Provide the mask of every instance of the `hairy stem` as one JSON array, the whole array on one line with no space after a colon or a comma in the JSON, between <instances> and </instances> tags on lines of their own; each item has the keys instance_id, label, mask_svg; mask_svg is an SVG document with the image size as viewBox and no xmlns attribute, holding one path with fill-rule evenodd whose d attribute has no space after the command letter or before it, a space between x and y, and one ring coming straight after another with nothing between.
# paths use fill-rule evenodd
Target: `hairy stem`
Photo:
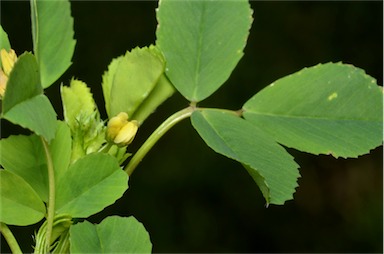
<instances>
[{"instance_id":1,"label":"hairy stem","mask_svg":"<svg viewBox=\"0 0 384 254\"><path fill-rule=\"evenodd\" d=\"M8 227L5 223L0 222L0 231L3 235L9 246L13 254L14 253L18 253L16 254L22 253L22 252L14 236Z\"/></svg>"},{"instance_id":2,"label":"hairy stem","mask_svg":"<svg viewBox=\"0 0 384 254\"><path fill-rule=\"evenodd\" d=\"M189 107L179 111L172 115L161 124L149 137L135 154L125 168L125 172L129 175L131 175L140 162L162 136L176 124L186 118L190 117L193 112L196 108L193 106Z\"/></svg>"},{"instance_id":3,"label":"hairy stem","mask_svg":"<svg viewBox=\"0 0 384 254\"><path fill-rule=\"evenodd\" d=\"M53 164L52 159L47 142L42 138L41 139L44 147L47 164L48 173L49 187L48 209L47 214L47 223L46 240L46 244L47 252L49 252L49 248L51 240L52 231L54 218L55 208L55 181Z\"/></svg>"}]
</instances>

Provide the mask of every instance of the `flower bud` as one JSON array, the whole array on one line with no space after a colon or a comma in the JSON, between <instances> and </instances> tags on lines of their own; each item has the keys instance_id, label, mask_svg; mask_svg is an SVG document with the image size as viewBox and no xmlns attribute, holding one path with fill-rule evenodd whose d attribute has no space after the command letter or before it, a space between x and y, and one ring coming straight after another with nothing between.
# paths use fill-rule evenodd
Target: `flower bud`
<instances>
[{"instance_id":1,"label":"flower bud","mask_svg":"<svg viewBox=\"0 0 384 254\"><path fill-rule=\"evenodd\" d=\"M15 62L17 61L17 57L15 52L12 48L8 53L5 49L1 49L0 54L2 66L3 71L6 76L10 76L9 75L13 67Z\"/></svg>"},{"instance_id":2,"label":"flower bud","mask_svg":"<svg viewBox=\"0 0 384 254\"><path fill-rule=\"evenodd\" d=\"M133 140L138 130L138 122L134 120L130 121L128 121L128 116L125 112L121 112L116 116L111 118L108 123L106 135L106 139L110 142L115 144L119 146L125 146L130 144Z\"/></svg>"},{"instance_id":3,"label":"flower bud","mask_svg":"<svg viewBox=\"0 0 384 254\"><path fill-rule=\"evenodd\" d=\"M10 49L8 53L5 49L1 49L0 52L0 58L2 66L2 69L0 69L0 100L4 95L9 75L14 65L17 60L17 57L14 50Z\"/></svg>"},{"instance_id":4,"label":"flower bud","mask_svg":"<svg viewBox=\"0 0 384 254\"><path fill-rule=\"evenodd\" d=\"M7 82L8 80L8 78L0 68L0 98L2 98L4 96Z\"/></svg>"}]
</instances>

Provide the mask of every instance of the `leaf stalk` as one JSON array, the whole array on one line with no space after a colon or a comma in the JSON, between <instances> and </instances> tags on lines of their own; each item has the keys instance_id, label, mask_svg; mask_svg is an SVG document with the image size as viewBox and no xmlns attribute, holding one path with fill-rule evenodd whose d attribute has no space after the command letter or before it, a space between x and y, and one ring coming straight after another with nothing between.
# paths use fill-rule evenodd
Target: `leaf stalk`
<instances>
[{"instance_id":1,"label":"leaf stalk","mask_svg":"<svg viewBox=\"0 0 384 254\"><path fill-rule=\"evenodd\" d=\"M45 247L48 254L51 241L51 237L52 233L53 225L55 210L55 180L53 164L52 158L50 153L48 144L47 143L44 138L41 138L45 152L47 163L48 176L49 186L48 208L47 215L47 222L46 241L46 245Z\"/></svg>"},{"instance_id":2,"label":"leaf stalk","mask_svg":"<svg viewBox=\"0 0 384 254\"><path fill-rule=\"evenodd\" d=\"M0 222L0 231L3 235L9 246L13 254L21 254L22 252L17 241L11 231L5 223Z\"/></svg>"}]
</instances>

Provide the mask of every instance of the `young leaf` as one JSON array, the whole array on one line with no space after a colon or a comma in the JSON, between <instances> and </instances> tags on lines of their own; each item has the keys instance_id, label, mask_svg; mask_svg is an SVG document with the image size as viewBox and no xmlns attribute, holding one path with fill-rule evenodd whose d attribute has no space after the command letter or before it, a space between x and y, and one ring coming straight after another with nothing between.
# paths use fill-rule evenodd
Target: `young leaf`
<instances>
[{"instance_id":1,"label":"young leaf","mask_svg":"<svg viewBox=\"0 0 384 254\"><path fill-rule=\"evenodd\" d=\"M41 140L37 135L23 136L12 136L0 140L1 154L0 159L0 163L6 170L15 174L24 179L24 181L28 183L40 197L44 201L48 201L48 188L47 165Z\"/></svg>"},{"instance_id":2,"label":"young leaf","mask_svg":"<svg viewBox=\"0 0 384 254\"><path fill-rule=\"evenodd\" d=\"M0 213L0 221L8 224L22 226L30 225L38 222L43 219L46 212L44 204L32 187L20 177L7 170L0 170L0 196L1 200Z\"/></svg>"},{"instance_id":3,"label":"young leaf","mask_svg":"<svg viewBox=\"0 0 384 254\"><path fill-rule=\"evenodd\" d=\"M212 148L216 152L242 163L259 186L267 202L273 204L282 204L287 200L291 199L297 185L297 180L299 176L298 166L290 155L268 135L255 126L240 118L232 114L213 110L194 111L191 118L193 126L208 146Z\"/></svg>"},{"instance_id":4,"label":"young leaf","mask_svg":"<svg viewBox=\"0 0 384 254\"><path fill-rule=\"evenodd\" d=\"M252 21L252 11L247 0L229 1L198 1L194 0L182 1L160 0L157 14L158 24L156 33L157 39L156 44L164 54L167 63L166 73L172 83L182 95L191 101L197 102L206 98L216 91L228 78L242 56Z\"/></svg>"},{"instance_id":5,"label":"young leaf","mask_svg":"<svg viewBox=\"0 0 384 254\"><path fill-rule=\"evenodd\" d=\"M71 253L151 253L152 247L148 233L145 229L144 226L133 217L126 217L126 218L115 216L110 216L105 219L98 225L94 225L86 221L76 224L70 228L71 243L70 247Z\"/></svg>"},{"instance_id":6,"label":"young leaf","mask_svg":"<svg viewBox=\"0 0 384 254\"><path fill-rule=\"evenodd\" d=\"M47 88L57 80L68 68L71 64L71 60L74 50L76 41L73 38L74 34L73 29L73 19L70 13L70 4L68 0L52 1L47 1L31 0L31 10L32 32L34 51L37 58L40 71L42 88Z\"/></svg>"},{"instance_id":7,"label":"young leaf","mask_svg":"<svg viewBox=\"0 0 384 254\"><path fill-rule=\"evenodd\" d=\"M107 154L97 153L93 153L79 159L69 167L67 171L61 178L56 191L56 212L70 215L73 217L87 217L100 211L107 206L112 204L119 198L120 198L128 187L128 176L125 172L121 170L115 158Z\"/></svg>"},{"instance_id":8,"label":"young leaf","mask_svg":"<svg viewBox=\"0 0 384 254\"><path fill-rule=\"evenodd\" d=\"M327 63L304 69L298 72L278 80L259 92L244 105L244 117L273 136L277 142L289 147L315 154L331 154L336 157L357 157L380 145L382 141L383 127L383 91L381 87L377 86L376 81L362 70L353 66L339 63Z\"/></svg>"},{"instance_id":9,"label":"young leaf","mask_svg":"<svg viewBox=\"0 0 384 254\"><path fill-rule=\"evenodd\" d=\"M104 138L105 134L104 122L101 119L89 87L82 81L72 79L69 87L61 86L61 94L63 103L64 117L71 130L73 141L72 162L89 153L97 151L105 140Z\"/></svg>"},{"instance_id":10,"label":"young leaf","mask_svg":"<svg viewBox=\"0 0 384 254\"><path fill-rule=\"evenodd\" d=\"M171 85L163 80L161 84L158 83L163 74L165 66L163 57L153 45L148 48L136 48L129 52L124 56L113 60L110 65L107 72L103 76L103 91L106 104L107 113L110 118L121 112L126 112L130 119L134 119L142 122L160 104L173 93ZM144 103L149 96L154 97L156 99L148 103ZM136 111L140 111L137 115L141 119L131 118ZM156 94L151 96L153 90Z\"/></svg>"},{"instance_id":11,"label":"young leaf","mask_svg":"<svg viewBox=\"0 0 384 254\"><path fill-rule=\"evenodd\" d=\"M69 87L61 85L61 94L63 103L64 117L65 120L71 129L74 130L78 127L78 117L82 114L87 115L91 115L96 109L96 105L89 87L83 82L79 80L72 79Z\"/></svg>"}]
</instances>

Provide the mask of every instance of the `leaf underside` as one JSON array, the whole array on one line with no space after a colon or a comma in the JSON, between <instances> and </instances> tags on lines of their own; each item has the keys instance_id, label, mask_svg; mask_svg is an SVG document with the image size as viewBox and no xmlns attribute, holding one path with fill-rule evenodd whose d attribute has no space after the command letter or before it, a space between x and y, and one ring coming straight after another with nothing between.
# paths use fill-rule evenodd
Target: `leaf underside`
<instances>
[{"instance_id":1,"label":"leaf underside","mask_svg":"<svg viewBox=\"0 0 384 254\"><path fill-rule=\"evenodd\" d=\"M285 201L291 199L297 185L297 180L299 176L298 166L294 161L291 155L286 152L284 148L279 145L267 134L252 124L232 114L211 110L203 110L200 112L197 111L193 113L191 118L193 126L208 146L218 153L222 154L243 164L260 188L267 202L273 204L284 204Z\"/></svg>"}]
</instances>

